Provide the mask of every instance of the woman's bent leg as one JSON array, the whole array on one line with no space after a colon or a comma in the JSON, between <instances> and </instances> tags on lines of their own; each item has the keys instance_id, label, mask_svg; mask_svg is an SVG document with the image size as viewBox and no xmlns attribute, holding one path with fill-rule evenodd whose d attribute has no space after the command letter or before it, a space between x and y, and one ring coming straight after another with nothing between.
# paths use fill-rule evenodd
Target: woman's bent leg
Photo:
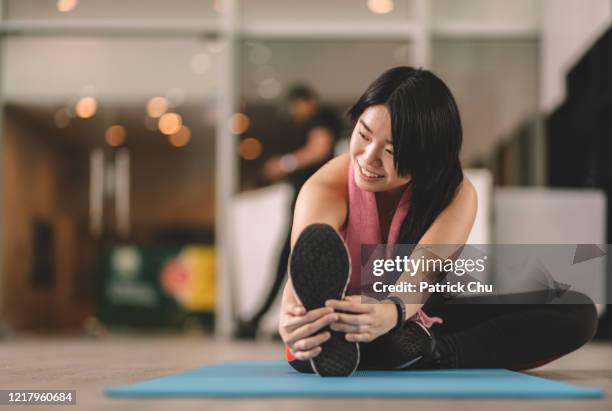
<instances>
[{"instance_id":1,"label":"woman's bent leg","mask_svg":"<svg viewBox=\"0 0 612 411\"><path fill-rule=\"evenodd\" d=\"M578 349L593 337L597 326L597 316L594 304L587 296L570 290L553 304L470 304L453 302L430 307L427 312L431 315L441 316L444 320L444 324L433 327L437 337L438 349L452 367L463 368L500 368L525 369L542 365Z\"/></svg>"}]
</instances>

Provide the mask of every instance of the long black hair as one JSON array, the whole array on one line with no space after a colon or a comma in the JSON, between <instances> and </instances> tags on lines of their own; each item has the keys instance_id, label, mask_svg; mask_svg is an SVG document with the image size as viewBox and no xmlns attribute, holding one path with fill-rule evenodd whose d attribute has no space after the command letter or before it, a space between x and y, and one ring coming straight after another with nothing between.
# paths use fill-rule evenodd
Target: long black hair
<instances>
[{"instance_id":1,"label":"long black hair","mask_svg":"<svg viewBox=\"0 0 612 411\"><path fill-rule=\"evenodd\" d=\"M375 80L352 107L347 111L349 117L355 124L363 112L370 106L383 105L387 107L390 113L394 164L399 176L411 176L410 183L413 189L410 210L400 230L400 243L416 245L435 219L451 202L463 177L459 156L462 140L462 127L459 112L454 98L445 83L430 71L408 67L396 67L386 71Z\"/></svg>"}]
</instances>

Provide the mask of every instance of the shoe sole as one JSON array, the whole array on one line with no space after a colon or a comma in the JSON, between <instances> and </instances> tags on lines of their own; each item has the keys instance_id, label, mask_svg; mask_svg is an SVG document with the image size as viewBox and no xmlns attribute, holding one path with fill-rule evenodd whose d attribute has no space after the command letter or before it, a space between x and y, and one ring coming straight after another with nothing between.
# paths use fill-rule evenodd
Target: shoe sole
<instances>
[{"instance_id":1,"label":"shoe sole","mask_svg":"<svg viewBox=\"0 0 612 411\"><path fill-rule=\"evenodd\" d=\"M307 311L325 306L325 301L331 299L340 300L344 298L350 279L351 268L348 250L344 242L337 232L330 226L326 224L312 224L304 229L297 240L290 258L289 273L297 298ZM330 332L330 338L321 345L322 350L320 354L309 361L313 369L319 376L349 376L353 374L359 363L359 344L346 341L344 332L333 331L328 326L326 330Z\"/></svg>"}]
</instances>

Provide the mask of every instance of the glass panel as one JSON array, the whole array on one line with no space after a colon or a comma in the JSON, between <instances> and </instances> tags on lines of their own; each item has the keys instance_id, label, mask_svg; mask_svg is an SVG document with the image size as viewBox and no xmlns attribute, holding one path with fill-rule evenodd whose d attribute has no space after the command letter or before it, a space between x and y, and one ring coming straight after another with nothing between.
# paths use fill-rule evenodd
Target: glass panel
<instances>
[{"instance_id":1,"label":"glass panel","mask_svg":"<svg viewBox=\"0 0 612 411\"><path fill-rule=\"evenodd\" d=\"M448 24L465 23L491 25L494 24L517 24L523 26L537 27L539 11L539 0L516 0L512 1L500 0L434 0L432 3L432 19L434 26Z\"/></svg>"},{"instance_id":2,"label":"glass panel","mask_svg":"<svg viewBox=\"0 0 612 411\"><path fill-rule=\"evenodd\" d=\"M166 326L179 324L184 313L210 313L214 302L214 205L215 101L219 46L199 38L40 36L5 37L2 85L6 105L4 144L5 204L8 238L5 256L8 289L14 291L6 295L7 315L17 327L68 326L82 322L85 316L96 313L108 324Z\"/></svg>"},{"instance_id":3,"label":"glass panel","mask_svg":"<svg viewBox=\"0 0 612 411\"><path fill-rule=\"evenodd\" d=\"M101 20L112 19L117 20L184 19L207 19L214 20L218 18L217 5L218 1L212 0L128 0L60 0L56 1L24 0L10 0L6 2L5 20L21 20L92 19Z\"/></svg>"}]
</instances>

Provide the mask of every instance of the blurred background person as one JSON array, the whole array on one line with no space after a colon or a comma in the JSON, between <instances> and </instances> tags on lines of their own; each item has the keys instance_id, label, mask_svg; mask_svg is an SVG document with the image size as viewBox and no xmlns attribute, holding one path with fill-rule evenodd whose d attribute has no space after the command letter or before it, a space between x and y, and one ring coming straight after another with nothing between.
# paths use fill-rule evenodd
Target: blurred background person
<instances>
[{"instance_id":1,"label":"blurred background person","mask_svg":"<svg viewBox=\"0 0 612 411\"><path fill-rule=\"evenodd\" d=\"M319 168L333 157L335 144L339 140L342 129L342 121L334 109L321 103L320 99L315 91L310 86L303 84L296 84L290 88L287 97L287 109L293 125L297 129L295 145L297 149L280 156L270 158L264 163L262 171L266 179L272 182L286 180L291 184L293 191L293 197L290 204L290 211L292 215L298 194L302 186ZM289 223L285 240L282 247L271 287L261 305L250 319L240 321L234 336L243 339L252 339L256 337L259 324L274 302L285 279L290 249L291 226Z\"/></svg>"}]
</instances>

